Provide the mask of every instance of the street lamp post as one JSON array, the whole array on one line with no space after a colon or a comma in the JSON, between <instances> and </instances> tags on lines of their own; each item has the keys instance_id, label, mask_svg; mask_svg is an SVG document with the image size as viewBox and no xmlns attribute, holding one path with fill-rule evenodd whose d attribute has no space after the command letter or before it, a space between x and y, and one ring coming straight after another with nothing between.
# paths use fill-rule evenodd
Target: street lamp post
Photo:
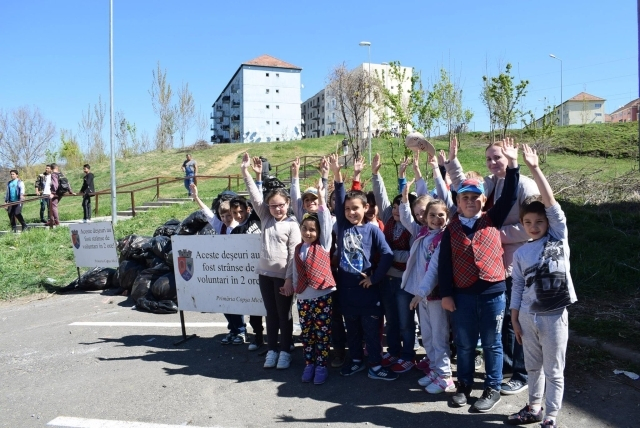
<instances>
[{"instance_id":1,"label":"street lamp post","mask_svg":"<svg viewBox=\"0 0 640 428\"><path fill-rule=\"evenodd\" d=\"M371 73L371 43L367 41L363 41L359 43L359 46L364 46L368 47L368 72L369 82L368 95L369 108L368 117L368 134L369 156L369 163L371 166L372 160L372 153L371 130L371 89L370 85Z\"/></svg>"},{"instance_id":2,"label":"street lamp post","mask_svg":"<svg viewBox=\"0 0 640 428\"><path fill-rule=\"evenodd\" d=\"M563 92L562 73L562 61L559 57L558 59L554 54L549 54L550 57L559 61L560 61L561 77L560 75L561 87L561 126L565 125L564 124L564 112L563 99L563 95L562 90Z\"/></svg>"}]
</instances>

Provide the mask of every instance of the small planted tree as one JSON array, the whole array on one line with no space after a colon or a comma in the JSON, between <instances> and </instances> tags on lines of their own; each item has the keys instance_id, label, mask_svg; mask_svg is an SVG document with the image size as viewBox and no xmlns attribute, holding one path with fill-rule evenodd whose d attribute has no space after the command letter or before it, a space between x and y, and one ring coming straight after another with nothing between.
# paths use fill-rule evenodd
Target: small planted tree
<instances>
[{"instance_id":1,"label":"small planted tree","mask_svg":"<svg viewBox=\"0 0 640 428\"><path fill-rule=\"evenodd\" d=\"M511 73L512 65L507 63L505 71L494 77L483 76L484 88L482 97L487 99L485 105L494 113L490 114L490 119L493 120L496 126L500 131L500 138L506 138L507 129L526 114L520 109L521 102L527 93L528 80L522 80L515 86L515 78Z\"/></svg>"},{"instance_id":2,"label":"small planted tree","mask_svg":"<svg viewBox=\"0 0 640 428\"><path fill-rule=\"evenodd\" d=\"M473 118L473 112L469 109L463 108L463 92L458 83L454 81L445 69L440 69L440 80L433 86L434 100L437 104L437 109L440 113L439 121L446 126L449 138L451 140L457 130L463 129L459 125L468 123Z\"/></svg>"}]
</instances>

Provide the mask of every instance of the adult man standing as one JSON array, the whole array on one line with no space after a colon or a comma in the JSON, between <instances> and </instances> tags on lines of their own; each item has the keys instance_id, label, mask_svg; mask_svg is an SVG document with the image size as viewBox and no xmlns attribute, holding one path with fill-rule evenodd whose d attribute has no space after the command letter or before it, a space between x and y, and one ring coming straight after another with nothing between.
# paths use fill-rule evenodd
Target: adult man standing
<instances>
[{"instance_id":1,"label":"adult man standing","mask_svg":"<svg viewBox=\"0 0 640 428\"><path fill-rule=\"evenodd\" d=\"M36 194L39 196L44 196L40 201L40 220L42 223L46 223L51 220L51 216L49 206L50 199L49 196L51 192L51 167L48 163L45 167L44 173L38 175L36 179L35 186ZM45 207L47 212L47 220L45 220L44 215Z\"/></svg>"},{"instance_id":2,"label":"adult man standing","mask_svg":"<svg viewBox=\"0 0 640 428\"><path fill-rule=\"evenodd\" d=\"M94 174L90 172L90 165L86 163L83 167L84 176L83 179L83 183L80 191L83 195L82 205L83 209L83 223L90 222L91 218L91 194L95 192L94 183Z\"/></svg>"},{"instance_id":3,"label":"adult man standing","mask_svg":"<svg viewBox=\"0 0 640 428\"><path fill-rule=\"evenodd\" d=\"M11 180L7 183L7 187L5 197L5 203L9 203L23 201L25 197L25 187L23 182L18 178L18 171L14 169L10 171ZM16 220L18 220L22 226L22 232L28 230L28 227L21 213L22 208L22 204L17 204L6 208L7 209L13 233L17 232Z\"/></svg>"},{"instance_id":4,"label":"adult man standing","mask_svg":"<svg viewBox=\"0 0 640 428\"><path fill-rule=\"evenodd\" d=\"M188 196L191 197L192 195L190 186L193 182L193 184L197 184L195 180L196 180L197 170L197 161L193 160L191 154L187 154L186 159L183 163L181 168L185 173L184 185L188 192Z\"/></svg>"},{"instance_id":5,"label":"adult man standing","mask_svg":"<svg viewBox=\"0 0 640 428\"><path fill-rule=\"evenodd\" d=\"M68 193L73 194L69 181L59 169L58 165L52 162L51 167L52 171L51 176L51 192L50 196L51 200L51 213L52 219L48 222L48 226L59 225L58 205L63 196Z\"/></svg>"}]
</instances>

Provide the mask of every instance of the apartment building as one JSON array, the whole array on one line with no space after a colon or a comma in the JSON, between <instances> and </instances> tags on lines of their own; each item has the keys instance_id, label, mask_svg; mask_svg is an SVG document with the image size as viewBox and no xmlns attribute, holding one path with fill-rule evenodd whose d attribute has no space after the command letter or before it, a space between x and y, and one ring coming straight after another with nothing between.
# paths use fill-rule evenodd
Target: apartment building
<instances>
[{"instance_id":1,"label":"apartment building","mask_svg":"<svg viewBox=\"0 0 640 428\"><path fill-rule=\"evenodd\" d=\"M268 55L262 55L252 60L241 64L212 106L211 120L212 142L268 142L297 140L302 138L300 107L300 78L301 68Z\"/></svg>"},{"instance_id":2,"label":"apartment building","mask_svg":"<svg viewBox=\"0 0 640 428\"><path fill-rule=\"evenodd\" d=\"M638 120L639 109L640 103L640 98L637 98L621 107L611 113L610 118L610 122L630 122Z\"/></svg>"}]
</instances>

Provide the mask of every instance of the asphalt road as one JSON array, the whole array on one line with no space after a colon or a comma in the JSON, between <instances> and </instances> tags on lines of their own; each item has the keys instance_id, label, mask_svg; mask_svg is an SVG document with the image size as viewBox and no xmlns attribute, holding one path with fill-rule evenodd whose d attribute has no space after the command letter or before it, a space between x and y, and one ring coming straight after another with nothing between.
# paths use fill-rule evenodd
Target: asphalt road
<instances>
[{"instance_id":1,"label":"asphalt road","mask_svg":"<svg viewBox=\"0 0 640 428\"><path fill-rule=\"evenodd\" d=\"M469 407L450 408L445 394L434 396L426 393L416 384L421 373L413 369L394 382L368 380L365 371L350 378L343 378L332 368L327 383L319 386L299 382L303 364L300 348L296 349L292 365L288 370L263 370L263 357L247 351L246 346L221 345L219 341L226 332L224 317L220 314L184 313L187 323L215 323L205 327L187 327L188 332L199 336L179 346L173 346L180 337L179 315L155 315L132 310L125 297L89 293L50 297L40 300L26 300L0 304L0 427L76 426L81 427L158 427L163 426L234 427L281 426L379 426L402 427L434 426L458 428L503 425L507 415L520 409L527 401L527 394L504 397L492 414L472 413ZM612 373L585 373L568 370L564 404L559 420L560 427L635 427L640 425L640 390L618 383ZM481 380L479 376L473 396L480 396ZM143 325L139 323L172 323L176 326ZM74 324L97 323L131 323L126 325Z\"/></svg>"}]
</instances>

